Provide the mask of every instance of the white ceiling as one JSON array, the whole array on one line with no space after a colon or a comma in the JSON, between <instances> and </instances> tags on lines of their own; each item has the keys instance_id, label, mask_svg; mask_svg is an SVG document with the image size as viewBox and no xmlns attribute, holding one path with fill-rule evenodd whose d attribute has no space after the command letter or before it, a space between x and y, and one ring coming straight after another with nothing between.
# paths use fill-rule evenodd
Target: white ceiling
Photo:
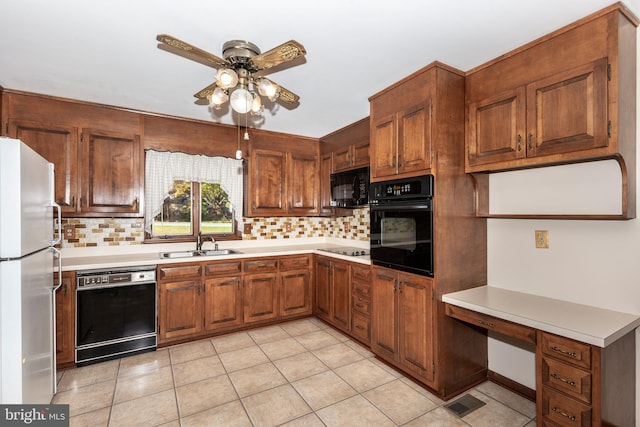
<instances>
[{"instance_id":1,"label":"white ceiling","mask_svg":"<svg viewBox=\"0 0 640 427\"><path fill-rule=\"evenodd\" d=\"M0 87L221 123L234 123L231 112L219 117L206 105L197 104L193 94L214 81L215 69L159 49L156 34L167 33L221 57L223 42L234 39L250 40L265 51L293 38L305 46L307 54L302 64L269 74L270 78L301 97L299 106L292 110L276 104L274 109L265 111L262 122L248 124L267 130L313 137L320 137L369 115L368 97L435 60L465 71L611 4L611 0L343 0L304 1L287 0L223 2L210 0L0 0ZM630 0L625 3L638 15L640 0ZM226 12L224 4L233 4L237 11Z\"/></svg>"}]
</instances>

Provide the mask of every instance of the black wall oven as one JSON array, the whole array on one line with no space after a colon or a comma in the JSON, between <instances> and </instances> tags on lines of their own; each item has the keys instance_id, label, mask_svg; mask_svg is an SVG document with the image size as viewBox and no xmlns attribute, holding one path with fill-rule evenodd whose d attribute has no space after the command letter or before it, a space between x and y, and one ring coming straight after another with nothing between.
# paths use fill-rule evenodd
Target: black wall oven
<instances>
[{"instance_id":1,"label":"black wall oven","mask_svg":"<svg viewBox=\"0 0 640 427\"><path fill-rule=\"evenodd\" d=\"M417 274L433 277L433 205L434 183L433 175L423 175L423 176L373 183L370 192L370 225L371 229L370 244L370 256L373 264Z\"/></svg>"}]
</instances>

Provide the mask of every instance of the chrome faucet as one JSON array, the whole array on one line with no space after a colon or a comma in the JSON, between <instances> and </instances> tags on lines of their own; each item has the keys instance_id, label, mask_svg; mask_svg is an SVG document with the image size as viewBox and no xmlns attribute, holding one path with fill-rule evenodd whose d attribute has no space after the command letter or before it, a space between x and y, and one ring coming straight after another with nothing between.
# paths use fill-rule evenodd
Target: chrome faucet
<instances>
[{"instance_id":1,"label":"chrome faucet","mask_svg":"<svg viewBox=\"0 0 640 427\"><path fill-rule=\"evenodd\" d=\"M217 243L215 243L215 239L211 236L202 236L201 232L200 231L196 237L196 248L197 252L202 250L202 246L205 241L210 241L215 244L215 248L217 251Z\"/></svg>"}]
</instances>

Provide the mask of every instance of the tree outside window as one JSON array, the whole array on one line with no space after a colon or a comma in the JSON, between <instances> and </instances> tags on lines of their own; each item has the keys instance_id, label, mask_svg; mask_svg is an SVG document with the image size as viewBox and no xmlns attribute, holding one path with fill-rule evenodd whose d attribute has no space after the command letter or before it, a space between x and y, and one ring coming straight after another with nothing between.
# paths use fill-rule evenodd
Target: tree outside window
<instances>
[{"instance_id":1,"label":"tree outside window","mask_svg":"<svg viewBox=\"0 0 640 427\"><path fill-rule=\"evenodd\" d=\"M176 180L164 201L161 212L154 218L152 226L152 238L179 240L182 237L194 238L199 232L205 235L211 235L217 238L235 234L235 224L234 213L228 195L219 184L205 183Z\"/></svg>"}]
</instances>

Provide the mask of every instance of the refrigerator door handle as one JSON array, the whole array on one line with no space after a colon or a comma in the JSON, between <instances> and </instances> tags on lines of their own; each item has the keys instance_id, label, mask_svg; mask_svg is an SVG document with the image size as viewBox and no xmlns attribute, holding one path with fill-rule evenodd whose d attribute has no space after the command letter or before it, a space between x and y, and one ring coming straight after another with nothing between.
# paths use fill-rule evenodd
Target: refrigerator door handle
<instances>
[{"instance_id":1,"label":"refrigerator door handle","mask_svg":"<svg viewBox=\"0 0 640 427\"><path fill-rule=\"evenodd\" d=\"M62 235L61 214L61 206L52 200L49 205L57 210L57 230L58 238L56 239L51 240L51 245L55 245L59 244L62 240Z\"/></svg>"},{"instance_id":2,"label":"refrigerator door handle","mask_svg":"<svg viewBox=\"0 0 640 427\"><path fill-rule=\"evenodd\" d=\"M53 286L52 291L55 297L56 290L57 291L62 285L62 258L61 253L57 248L53 247L48 248L53 252L55 257L57 258L58 264L58 284ZM54 308L55 310L55 305Z\"/></svg>"}]
</instances>

